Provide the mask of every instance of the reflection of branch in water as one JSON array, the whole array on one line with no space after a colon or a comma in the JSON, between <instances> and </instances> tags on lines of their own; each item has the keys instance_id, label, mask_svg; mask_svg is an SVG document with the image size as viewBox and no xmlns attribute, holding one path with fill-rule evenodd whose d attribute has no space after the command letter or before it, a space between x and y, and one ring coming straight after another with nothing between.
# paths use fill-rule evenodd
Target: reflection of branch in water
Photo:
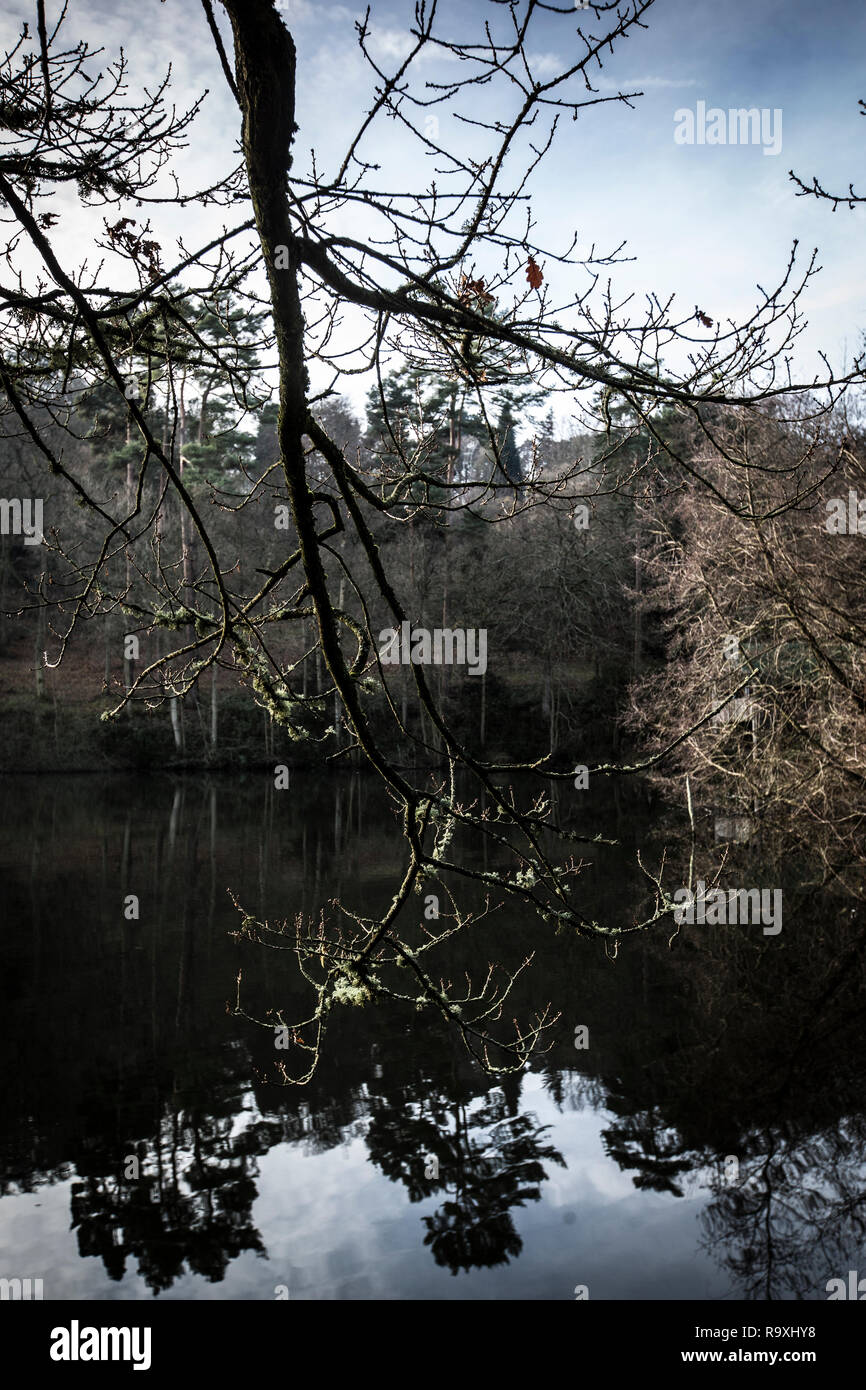
<instances>
[{"instance_id":1,"label":"reflection of branch in water","mask_svg":"<svg viewBox=\"0 0 866 1390\"><path fill-rule=\"evenodd\" d=\"M682 1195L684 1175L692 1186L708 1184L712 1197L703 1214L706 1240L747 1298L824 1298L827 1280L855 1266L866 1232L866 1121L861 1115L864 1054L862 933L852 936L848 914L828 913L828 900L802 886L786 895L786 914L800 926L796 942L774 951L770 970L767 944L744 929L690 934L665 956L665 995L690 1006L667 1019L658 993L651 1007L634 1015L627 1044L622 1039L601 1073L615 1117L604 1135L607 1152L622 1168L635 1171L635 1185ZM739 1169L728 1177L728 1156L735 1158Z\"/></svg>"},{"instance_id":2,"label":"reflection of branch in water","mask_svg":"<svg viewBox=\"0 0 866 1390\"><path fill-rule=\"evenodd\" d=\"M270 1031L283 1029L287 1051L302 1058L297 1074L291 1074L285 1059L278 1061L274 1080L287 1084L306 1084L317 1068L329 1015L336 1005L360 1006L378 999L435 1010L462 1038L469 1053L488 1075L519 1071L558 1018L547 1005L525 1029L512 1019L512 1030L502 1027L505 1007L518 979L533 959L531 953L512 971L497 963L488 963L486 978L476 987L467 973L462 991L430 973L425 955L488 916L491 911L489 896L482 911L460 910L448 886L437 881L438 894L448 899L452 912L442 914L443 925L435 930L423 923L421 938L410 945L405 930L400 938L391 930L397 918L424 880L412 864L383 918L365 917L335 901L330 906L340 914L340 927L327 926L324 909L316 921L298 912L294 924L294 940L290 945L288 923L273 927L245 914L236 937L294 952L301 974L315 994L315 1003L307 1016L288 1023L280 1010L265 1019L253 1017L240 1005L241 973L237 977L236 1001L229 1011ZM412 993L396 986L399 971ZM500 880L491 872L485 878Z\"/></svg>"},{"instance_id":3,"label":"reflection of branch in water","mask_svg":"<svg viewBox=\"0 0 866 1390\"><path fill-rule=\"evenodd\" d=\"M844 1275L866 1241L866 1121L860 1116L804 1140L772 1131L754 1136L755 1156L742 1165L739 1182L726 1188L717 1184L714 1199L702 1216L707 1232L705 1248L727 1244L734 1247L723 1260L748 1298L777 1298L823 1299L828 1278Z\"/></svg>"}]
</instances>

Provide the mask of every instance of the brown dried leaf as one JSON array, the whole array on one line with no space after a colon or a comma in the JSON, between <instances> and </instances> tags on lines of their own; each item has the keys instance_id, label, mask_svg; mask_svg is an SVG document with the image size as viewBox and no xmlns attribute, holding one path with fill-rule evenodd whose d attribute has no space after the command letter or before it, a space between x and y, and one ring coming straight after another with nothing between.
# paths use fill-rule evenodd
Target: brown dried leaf
<instances>
[{"instance_id":1,"label":"brown dried leaf","mask_svg":"<svg viewBox=\"0 0 866 1390\"><path fill-rule=\"evenodd\" d=\"M529 284L532 289L539 289L543 282L544 277L541 269L531 254L526 267L526 274Z\"/></svg>"}]
</instances>

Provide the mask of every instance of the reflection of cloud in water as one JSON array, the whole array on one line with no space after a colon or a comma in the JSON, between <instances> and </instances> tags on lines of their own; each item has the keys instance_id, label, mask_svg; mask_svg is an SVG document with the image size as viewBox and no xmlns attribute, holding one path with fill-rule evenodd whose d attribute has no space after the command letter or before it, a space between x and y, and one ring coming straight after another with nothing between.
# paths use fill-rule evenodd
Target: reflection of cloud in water
<instances>
[{"instance_id":1,"label":"reflection of cloud in water","mask_svg":"<svg viewBox=\"0 0 866 1390\"><path fill-rule=\"evenodd\" d=\"M302 1158L300 1145L287 1141L262 1159L255 1219L268 1234L269 1270L280 1269L287 1259L301 1266L295 1298L571 1298L575 1282L589 1282L592 1298L649 1297L663 1289L665 1297L722 1297L729 1291L712 1260L694 1250L696 1203L636 1190L630 1176L606 1159L601 1136L607 1117L589 1109L562 1112L537 1083L520 1097L534 1128L550 1126L541 1136L567 1157L568 1168L544 1161L549 1177L541 1186L542 1200L514 1209L514 1230L523 1245L518 1260L459 1271L456 1281L448 1264L437 1265L419 1239L419 1221L441 1212L444 1195L438 1191L409 1203L402 1180L389 1181L367 1158L366 1147L357 1141L349 1145L346 1161L332 1149ZM479 1142L485 1107L474 1102L469 1108ZM357 1263L360 1249L364 1252L363 1276Z\"/></svg>"},{"instance_id":2,"label":"reflection of cloud in water","mask_svg":"<svg viewBox=\"0 0 866 1390\"><path fill-rule=\"evenodd\" d=\"M231 876L241 896L308 911L341 875L352 890L376 897L365 866L383 866L394 837L388 819L365 800L363 837L349 816L346 784L337 838L333 799L318 783L296 817L286 802L272 828L252 789L232 788L230 814L210 815L224 791L98 789L72 779L42 804L35 786L18 784L6 830L9 860L0 885L5 942L24 993L13 991L14 970L0 978L13 1065L0 1073L3 1183L36 1192L0 1198L0 1259L26 1249L28 1272L54 1269L52 1297L149 1298L138 1262L170 1299L271 1298L281 1282L298 1298L571 1298L575 1283L587 1283L594 1298L764 1297L768 1252L759 1240L770 1219L773 1296L825 1297L826 1281L862 1264L863 1138L850 1116L862 1106L863 1034L857 991L862 970L850 914L803 887L802 856L795 862L799 883L779 878L800 927L769 960L754 933L693 934L668 948L666 933L625 944L615 965L589 944L541 938L515 915L505 935L517 954L536 948L535 993L589 1026L592 1048L576 1053L569 1029L526 1073L490 1088L454 1044L413 1013L408 1022L371 1008L336 1015L318 1083L302 1094L265 1085L273 1044L225 1015L236 973L235 912L220 887ZM91 866L119 860L127 815L130 843L163 891L156 913L139 927L134 951L117 927L115 880ZM630 910L646 888L624 849L613 849L585 883L594 916ZM268 953L244 953L245 979L267 1007L285 1004L286 982ZM123 1155L144 1145L143 1172L175 1190L166 1206L118 1182ZM64 1016L65 1048L46 1049L32 1018ZM737 1193L721 1183L723 1156L737 1154L746 1183ZM496 1239L473 1246L453 1225L484 1223L489 1213ZM63 862L49 849L54 818L68 827ZM750 818L729 816L715 822L734 842ZM424 1246L425 1217L440 1240L441 1265ZM425 1158L438 1155L440 1184L424 1183ZM466 1268L465 1255L498 1256L509 1262ZM122 1246L127 1267L115 1282L106 1271ZM73 1182L78 1228L67 1229ZM623 801L622 824L631 832L633 803ZM468 950L454 968L479 965ZM70 895L72 876L88 890ZM121 1052L116 1023L126 1019Z\"/></svg>"}]
</instances>

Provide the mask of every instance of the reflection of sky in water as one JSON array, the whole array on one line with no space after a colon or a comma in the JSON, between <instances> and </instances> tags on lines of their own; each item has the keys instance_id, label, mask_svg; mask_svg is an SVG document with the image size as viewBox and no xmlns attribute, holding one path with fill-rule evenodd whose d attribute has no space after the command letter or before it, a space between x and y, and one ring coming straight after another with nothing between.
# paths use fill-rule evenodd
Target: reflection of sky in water
<instances>
[{"instance_id":1,"label":"reflection of sky in water","mask_svg":"<svg viewBox=\"0 0 866 1390\"><path fill-rule=\"evenodd\" d=\"M264 795L257 779L192 785L117 779L10 779L0 826L0 1005L7 1065L0 1071L0 1177L12 1191L0 1199L0 1277L43 1278L46 1298L152 1299L139 1258L164 1299L273 1299L278 1284L303 1299L573 1299L575 1285L587 1285L591 1299L825 1298L826 1280L862 1266L866 1123L862 1116L862 1009L847 910L793 893L783 954L769 958L766 943L705 932L624 947L615 965L594 946L558 940L539 952L516 1013L549 1001L563 1016L542 1070L489 1088L454 1040L422 1016L346 1008L332 1022L321 1070L305 1094L264 1083L274 1059L272 1038L225 1012L242 961L245 998L257 1012L284 1003L288 977L268 953L235 945L237 916L224 887L264 914L314 910L332 892L377 911L387 904L397 866L393 823L367 782L305 780L297 775L293 800ZM624 798L594 805L586 817L617 834L620 844L595 855L581 890L593 915L628 914L646 888L633 860L651 814ZM454 966L476 970L503 941L518 959L540 944L519 914L505 915ZM123 873L144 884L142 921L133 928L117 920ZM438 1189L412 1203L429 1152L441 1161ZM145 1186L119 1180L124 1156L142 1145ZM43 1019L63 1017L65 1048L45 1047ZM590 1051L574 1051L572 1029L579 1020L590 1028ZM724 1158L739 1156L741 1182L724 1185ZM460 1207L448 1182L455 1161L461 1174ZM760 882L761 860L748 858L748 882ZM20 1181L36 1183L36 1192L15 1196ZM541 1200L515 1201L537 1186ZM174 1148L179 1191L171 1193Z\"/></svg>"},{"instance_id":2,"label":"reflection of sky in water","mask_svg":"<svg viewBox=\"0 0 866 1390\"><path fill-rule=\"evenodd\" d=\"M412 1205L402 1184L390 1182L369 1160L363 1138L351 1137L335 1149L314 1153L303 1143L279 1144L260 1159L252 1221L264 1235L268 1260L246 1252L230 1262L223 1281L215 1284L185 1272L162 1297L172 1299L273 1299L276 1285L287 1284L292 1299L573 1299L575 1284L588 1284L590 1299L715 1299L733 1296L729 1282L712 1257L698 1247L701 1212L707 1193L681 1198L635 1189L630 1175L605 1156L600 1134L610 1117L590 1109L558 1111L535 1074L524 1080L520 1106L553 1127L544 1138L563 1152L568 1168L544 1162L548 1180L541 1184L541 1200L512 1210L514 1225L524 1244L520 1257L502 1266L457 1273L437 1265L423 1241L423 1218L448 1199L445 1191ZM0 1261L2 1268L45 1278L45 1298L153 1298L131 1256L122 1282L108 1280L100 1257L80 1258L69 1216L72 1181L0 1200Z\"/></svg>"}]
</instances>

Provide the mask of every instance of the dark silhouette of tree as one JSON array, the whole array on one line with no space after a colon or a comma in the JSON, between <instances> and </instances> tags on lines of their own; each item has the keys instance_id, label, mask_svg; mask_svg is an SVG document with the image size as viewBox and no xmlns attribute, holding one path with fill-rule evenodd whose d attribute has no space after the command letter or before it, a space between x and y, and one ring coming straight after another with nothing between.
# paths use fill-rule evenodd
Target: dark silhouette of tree
<instances>
[{"instance_id":1,"label":"dark silhouette of tree","mask_svg":"<svg viewBox=\"0 0 866 1390\"><path fill-rule=\"evenodd\" d=\"M418 720L409 727L379 648L379 632L413 621L381 537L402 533L408 502L439 522L464 513L484 525L503 525L536 507L567 510L581 497L582 467L514 483L495 439L496 394L513 381L548 393L599 392L600 423L620 404L634 414L676 477L693 478L731 513L749 516L750 465L737 461L730 487L659 435L659 414L672 408L687 415L710 447L720 404L751 414L808 391L814 417L830 409L863 369L792 385L781 365L800 328L800 295L815 271L814 257L800 271L795 254L745 322L721 326L702 310L683 312L647 293L642 315L620 308L599 283L621 255L544 244L527 202L534 170L556 145L560 117L640 95L601 95L593 85L603 62L652 10L652 0L593 10L593 19L531 0L453 19L435 3L419 7L409 28L409 51L388 76L371 50L369 14L356 27L374 92L336 167L304 166L296 137L296 45L273 0L227 0L204 16L237 111L242 156L207 188L175 180L176 152L198 134L199 101L179 113L167 101L167 85L130 93L126 59L105 60L86 43L65 50L37 0L36 17L1 63L4 103L19 113L4 129L0 182L10 283L1 287L0 381L7 417L90 516L86 536L48 540L64 578L37 588L53 629L51 659L59 662L79 625L119 609L160 640L156 654L131 668L109 719L138 704L169 704L178 753L185 747L178 703L215 666L241 677L273 721L308 739L312 718L329 720L319 737L335 757L362 757L388 787L404 832L406 861L389 907L375 920L333 906L295 924L293 946L309 988L310 1007L285 1022L294 1043L285 1079L309 1080L331 1010L383 997L416 999L448 1021L485 1068L520 1068L550 1019L544 1010L513 1031L506 1002L515 977L495 969L461 993L441 987L435 948L476 918L458 902L457 884L468 879L567 931L611 941L660 921L671 909L662 883L641 921L602 923L582 910L576 888L575 840L552 813L542 777L571 781L573 770L550 766L550 741L525 761L493 760L450 721L446 680L432 681L422 659L407 666ZM399 358L439 374L452 402L459 385L488 424L496 468L471 481L436 466L395 439L387 472L371 480L332 432L321 403L343 375L366 367L377 379ZM268 359L276 382L278 454L237 497L217 496L226 529L212 525L210 425L223 427L214 401L232 402L236 425L267 398L253 364ZM129 413L125 489L110 498L66 456L43 419L68 427L71 391L97 386L115 389ZM101 224L86 259L64 241L51 197L72 187ZM243 564L238 543L250 515L288 517L271 563ZM212 210L211 233L196 247L171 249L164 207ZM408 142L398 188L377 166L375 140L387 122ZM542 74L533 55L541 22L568 38L560 71ZM488 847L509 846L509 864L486 869L450 848L456 835ZM410 945L411 925L428 889L446 909L423 944ZM564 311L548 285L553 264L582 286ZM285 932L243 910L241 933L273 945ZM467 120L482 130L490 152L479 162L470 156L462 133ZM277 648L286 631L311 633L312 645L292 657ZM430 111L453 115L454 139L442 139L423 123ZM424 58L448 58L448 80L430 90ZM381 735L373 697L382 697L399 756ZM351 353L339 328L348 310L362 326ZM193 442L187 387L197 390L199 440ZM142 399L126 392L131 362L146 385ZM489 95L496 118L478 114L479 83ZM302 670L310 661L323 676L311 693ZM662 364L678 347L685 364L678 372ZM319 394L311 384L314 366L331 384ZM486 632L484 613L464 627ZM350 234L356 211L365 234Z\"/></svg>"}]
</instances>

